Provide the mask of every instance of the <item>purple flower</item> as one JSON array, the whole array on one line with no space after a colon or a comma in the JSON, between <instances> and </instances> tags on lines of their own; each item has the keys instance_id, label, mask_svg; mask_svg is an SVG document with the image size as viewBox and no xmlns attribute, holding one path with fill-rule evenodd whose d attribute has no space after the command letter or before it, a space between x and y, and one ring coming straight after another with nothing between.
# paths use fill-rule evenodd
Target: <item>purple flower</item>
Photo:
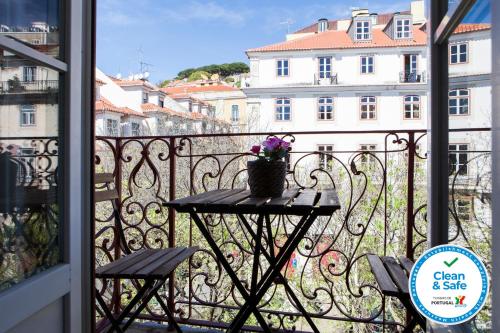
<instances>
[{"instance_id":1,"label":"purple flower","mask_svg":"<svg viewBox=\"0 0 500 333\"><path fill-rule=\"evenodd\" d=\"M276 149L281 145L282 141L281 139L274 137L272 137L263 142L263 144L266 150L271 151L275 150Z\"/></svg>"},{"instance_id":2,"label":"purple flower","mask_svg":"<svg viewBox=\"0 0 500 333\"><path fill-rule=\"evenodd\" d=\"M259 154L261 150L261 146L257 145L254 145L253 147L252 145L251 152L255 154Z\"/></svg>"}]
</instances>

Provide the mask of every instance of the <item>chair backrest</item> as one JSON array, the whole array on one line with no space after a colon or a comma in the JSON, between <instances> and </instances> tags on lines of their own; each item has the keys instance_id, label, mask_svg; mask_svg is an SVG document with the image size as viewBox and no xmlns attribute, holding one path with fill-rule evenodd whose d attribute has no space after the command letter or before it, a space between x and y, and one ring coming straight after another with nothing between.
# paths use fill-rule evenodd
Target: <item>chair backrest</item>
<instances>
[{"instance_id":1,"label":"chair backrest","mask_svg":"<svg viewBox=\"0 0 500 333\"><path fill-rule=\"evenodd\" d=\"M4 205L0 209L0 210L4 212L9 209L11 203L14 199L15 194L16 196L17 179L19 168L18 164L13 161L9 152L5 152L0 154L0 173L2 180L0 183L0 205Z\"/></svg>"},{"instance_id":2,"label":"chair backrest","mask_svg":"<svg viewBox=\"0 0 500 333\"><path fill-rule=\"evenodd\" d=\"M119 209L119 205L120 197L116 188L115 183L115 178L113 174L109 173L95 173L95 184L99 185L99 190L95 190L94 195L94 199L95 203L109 201L112 203L116 231L117 235L120 239L121 249L125 254L129 254L132 252L128 246L121 221Z\"/></svg>"}]
</instances>

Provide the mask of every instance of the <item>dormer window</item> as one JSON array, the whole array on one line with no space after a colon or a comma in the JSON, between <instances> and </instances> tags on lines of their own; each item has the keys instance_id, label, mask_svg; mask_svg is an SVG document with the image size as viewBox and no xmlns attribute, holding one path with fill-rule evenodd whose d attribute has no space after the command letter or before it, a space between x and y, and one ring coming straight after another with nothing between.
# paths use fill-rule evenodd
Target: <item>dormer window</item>
<instances>
[{"instance_id":1,"label":"dormer window","mask_svg":"<svg viewBox=\"0 0 500 333\"><path fill-rule=\"evenodd\" d=\"M371 38L370 26L370 22L368 21L357 21L356 24L355 39L358 40L370 40Z\"/></svg>"},{"instance_id":2,"label":"dormer window","mask_svg":"<svg viewBox=\"0 0 500 333\"><path fill-rule=\"evenodd\" d=\"M407 39L412 37L411 24L411 20L409 19L397 19L396 21L395 38L398 39Z\"/></svg>"}]
</instances>

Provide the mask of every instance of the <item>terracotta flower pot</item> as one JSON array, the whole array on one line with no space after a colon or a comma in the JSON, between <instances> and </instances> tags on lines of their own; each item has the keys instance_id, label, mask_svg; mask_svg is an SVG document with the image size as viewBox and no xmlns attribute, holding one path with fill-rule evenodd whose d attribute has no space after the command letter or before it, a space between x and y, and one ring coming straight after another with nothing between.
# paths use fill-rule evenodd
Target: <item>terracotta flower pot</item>
<instances>
[{"instance_id":1,"label":"terracotta flower pot","mask_svg":"<svg viewBox=\"0 0 500 333\"><path fill-rule=\"evenodd\" d=\"M252 196L257 197L279 197L283 194L287 170L286 169L286 162L281 160L277 161L268 161L264 159L258 159L256 160L247 162L248 174L248 182Z\"/></svg>"}]
</instances>

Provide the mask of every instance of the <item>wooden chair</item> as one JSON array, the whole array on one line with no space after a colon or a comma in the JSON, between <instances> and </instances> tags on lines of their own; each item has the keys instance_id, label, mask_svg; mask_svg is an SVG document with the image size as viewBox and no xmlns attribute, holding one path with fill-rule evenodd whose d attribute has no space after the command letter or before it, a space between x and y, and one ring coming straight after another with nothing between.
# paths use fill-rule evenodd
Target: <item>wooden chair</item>
<instances>
[{"instance_id":1,"label":"wooden chair","mask_svg":"<svg viewBox=\"0 0 500 333\"><path fill-rule=\"evenodd\" d=\"M408 285L409 275L414 263L406 257L399 257L399 262L394 257L384 256L379 256L372 254L368 254L367 257L369 263L373 274L381 291L384 296L389 296L398 298L407 310L411 317L411 320L405 328L403 332L413 332L413 330L417 324L426 332L426 319L418 312L416 310L411 302Z\"/></svg>"},{"instance_id":2,"label":"wooden chair","mask_svg":"<svg viewBox=\"0 0 500 333\"><path fill-rule=\"evenodd\" d=\"M181 247L162 249L142 249L132 253L126 244L122 228L120 228L118 205L119 196L117 190L113 187L114 179L113 174L97 174L95 178L95 184L102 184L103 189L95 192L95 202L111 201L113 206L113 217L117 220L116 237L120 237L123 251L125 255L117 260L96 269L96 278L117 280L124 279L131 280L133 285L137 288L137 293L118 316L114 315L108 307L105 301L98 291L96 291L96 298L104 313L111 324L110 332L123 332L127 329L146 307L149 301L154 297L167 316L170 324L177 332L182 332L173 314L158 293L159 289L165 284L170 275L183 261L187 260L199 249L195 247L188 248ZM129 319L123 323L125 318ZM136 305L139 306L133 311Z\"/></svg>"}]
</instances>

